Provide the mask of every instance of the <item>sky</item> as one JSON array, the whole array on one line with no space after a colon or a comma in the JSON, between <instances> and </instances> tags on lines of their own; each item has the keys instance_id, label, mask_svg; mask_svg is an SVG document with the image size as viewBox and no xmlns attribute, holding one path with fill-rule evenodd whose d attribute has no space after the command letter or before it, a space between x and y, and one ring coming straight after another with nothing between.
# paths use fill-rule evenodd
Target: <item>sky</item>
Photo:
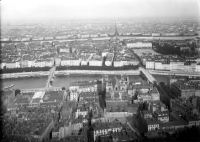
<instances>
[{"instance_id":1,"label":"sky","mask_svg":"<svg viewBox=\"0 0 200 142\"><path fill-rule=\"evenodd\" d=\"M1 18L3 22L18 21L23 20L21 21L28 20L43 20L70 19L105 18L123 18L146 17L200 17L200 0L1 0Z\"/></svg>"}]
</instances>

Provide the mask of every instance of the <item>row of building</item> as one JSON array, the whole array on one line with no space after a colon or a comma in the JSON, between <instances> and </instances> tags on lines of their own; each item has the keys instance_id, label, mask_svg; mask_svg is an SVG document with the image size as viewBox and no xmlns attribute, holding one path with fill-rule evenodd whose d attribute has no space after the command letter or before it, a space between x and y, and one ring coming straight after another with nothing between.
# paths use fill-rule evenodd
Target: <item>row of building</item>
<instances>
[{"instance_id":1,"label":"row of building","mask_svg":"<svg viewBox=\"0 0 200 142\"><path fill-rule=\"evenodd\" d=\"M126 43L127 48L135 48L133 49L142 48L150 48L151 50L152 46L152 43L150 42L132 42L130 43Z\"/></svg>"},{"instance_id":2,"label":"row of building","mask_svg":"<svg viewBox=\"0 0 200 142\"><path fill-rule=\"evenodd\" d=\"M145 61L145 63L146 69L155 70L172 71L178 71L195 72L200 72L200 64L195 62L191 62L175 61L171 60L173 61L162 60L164 61L159 60L155 61L157 60L151 60L149 59Z\"/></svg>"},{"instance_id":3,"label":"row of building","mask_svg":"<svg viewBox=\"0 0 200 142\"><path fill-rule=\"evenodd\" d=\"M198 33L193 32L183 33L175 33L172 32L168 33L127 33L122 35L131 36L145 36L160 37L168 37L183 36L194 36Z\"/></svg>"},{"instance_id":4,"label":"row of building","mask_svg":"<svg viewBox=\"0 0 200 142\"><path fill-rule=\"evenodd\" d=\"M19 62L9 63L1 63L1 69L7 68L6 69L22 68L38 67L52 67L54 63L54 62L53 58L52 60L47 60L41 61L37 60L39 61L29 61L27 60Z\"/></svg>"},{"instance_id":5,"label":"row of building","mask_svg":"<svg viewBox=\"0 0 200 142\"><path fill-rule=\"evenodd\" d=\"M106 65L104 66L109 66L120 67L124 66L133 65L133 66L138 65L139 62L136 60L131 60L127 59L114 61L114 56L112 53L112 58L110 58L111 54L106 54L106 56L103 56L107 59L105 60L104 61L102 56L90 54L91 55L85 58L78 58L74 57L70 58L64 57L62 59L58 58L49 60L41 60L33 61L23 60L18 62L10 63L1 63L1 69L7 68L8 69L18 68L41 67L51 67L54 65L54 61L57 66L103 66L104 63Z\"/></svg>"},{"instance_id":6,"label":"row of building","mask_svg":"<svg viewBox=\"0 0 200 142\"><path fill-rule=\"evenodd\" d=\"M181 99L182 98L188 99L189 97L196 96L200 97L200 80L192 80L192 79L188 81L186 80L173 80L176 82L172 82L171 85L174 86L175 86L175 87L178 91L176 92L180 92Z\"/></svg>"},{"instance_id":7,"label":"row of building","mask_svg":"<svg viewBox=\"0 0 200 142\"><path fill-rule=\"evenodd\" d=\"M68 34L70 35L66 35L51 37L30 37L14 38L2 38L1 40L2 42L11 41L17 42L32 41L36 41L40 40L38 41L42 40L40 41L45 40L43 41L48 40L62 40L66 39L79 38L93 38L104 37L108 37L108 34L82 34L72 35Z\"/></svg>"},{"instance_id":8,"label":"row of building","mask_svg":"<svg viewBox=\"0 0 200 142\"><path fill-rule=\"evenodd\" d=\"M148 132L154 131L155 132L162 131L174 133L173 132L179 129L183 129L186 127L199 126L200 124L200 109L199 105L200 103L199 80L197 79L192 79L188 81L178 79L170 85L174 85L176 89L180 91L180 96L176 94L177 92L173 94L175 98L170 98L170 112L167 108L163 109L158 110L160 111L150 109L150 104L148 107L148 111L144 110L145 111L140 111L147 124ZM164 113L157 114L157 112L162 112Z\"/></svg>"},{"instance_id":9,"label":"row of building","mask_svg":"<svg viewBox=\"0 0 200 142\"><path fill-rule=\"evenodd\" d=\"M8 141L12 140L12 136L17 141L22 141L23 138L27 139L27 138L32 141L43 141L47 138L48 139L49 134L54 127L54 125L59 119L59 112L62 106L64 101L66 98L66 93L60 89L59 91L40 91L32 92L17 91L19 92L12 90L8 91L6 91L10 93L6 96L5 97L6 94L3 95L6 103L6 110L7 110L3 117L4 123L3 127L5 131L4 130L4 135ZM15 137L13 136L21 136L19 137Z\"/></svg>"},{"instance_id":10,"label":"row of building","mask_svg":"<svg viewBox=\"0 0 200 142\"><path fill-rule=\"evenodd\" d=\"M30 41L47 40L61 40L65 39L80 38L93 38L108 37L109 35L105 33L103 34L78 34L74 35L74 34L63 35L52 37L29 37L13 38L2 38L1 40L2 42L9 41L15 41L19 42ZM193 36L197 34L193 32L189 32L191 33L183 33L185 34L177 33L143 33L145 34L139 33L130 33L120 34L123 36L146 36L159 37L163 36L166 37L181 36L185 35L183 36Z\"/></svg>"}]
</instances>

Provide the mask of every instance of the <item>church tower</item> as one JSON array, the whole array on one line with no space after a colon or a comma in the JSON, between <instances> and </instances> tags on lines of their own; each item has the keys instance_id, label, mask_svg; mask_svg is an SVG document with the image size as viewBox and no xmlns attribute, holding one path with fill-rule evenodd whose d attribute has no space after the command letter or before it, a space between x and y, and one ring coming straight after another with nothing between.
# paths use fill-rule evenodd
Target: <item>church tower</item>
<instances>
[{"instance_id":1,"label":"church tower","mask_svg":"<svg viewBox=\"0 0 200 142\"><path fill-rule=\"evenodd\" d=\"M118 37L119 35L119 33L117 27L116 20L115 22L115 30L114 37Z\"/></svg>"}]
</instances>

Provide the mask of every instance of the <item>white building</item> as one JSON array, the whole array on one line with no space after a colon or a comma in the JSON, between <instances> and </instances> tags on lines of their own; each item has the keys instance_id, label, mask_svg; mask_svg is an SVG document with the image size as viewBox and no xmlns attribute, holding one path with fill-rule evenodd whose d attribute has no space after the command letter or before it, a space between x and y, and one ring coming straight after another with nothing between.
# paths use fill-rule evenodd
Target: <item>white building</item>
<instances>
[{"instance_id":1,"label":"white building","mask_svg":"<svg viewBox=\"0 0 200 142\"><path fill-rule=\"evenodd\" d=\"M48 67L52 67L54 63L53 60L46 60L45 62L45 66Z\"/></svg>"},{"instance_id":2,"label":"white building","mask_svg":"<svg viewBox=\"0 0 200 142\"><path fill-rule=\"evenodd\" d=\"M155 62L153 61L146 61L146 69L153 69L154 71L155 67Z\"/></svg>"},{"instance_id":3,"label":"white building","mask_svg":"<svg viewBox=\"0 0 200 142\"><path fill-rule=\"evenodd\" d=\"M165 123L169 122L169 117L168 112L160 112L157 114L157 118L160 122Z\"/></svg>"},{"instance_id":4,"label":"white building","mask_svg":"<svg viewBox=\"0 0 200 142\"><path fill-rule=\"evenodd\" d=\"M149 61L147 60L145 64L146 68L147 69L158 70L173 71L177 71L192 72L200 72L200 65L198 65L195 63L193 63L189 65L185 65L184 62L178 61L172 61L169 63L164 63L161 61Z\"/></svg>"},{"instance_id":5,"label":"white building","mask_svg":"<svg viewBox=\"0 0 200 142\"><path fill-rule=\"evenodd\" d=\"M146 126L148 126L148 131L152 131L158 129L159 129L159 124L155 123L150 123Z\"/></svg>"},{"instance_id":6,"label":"white building","mask_svg":"<svg viewBox=\"0 0 200 142\"><path fill-rule=\"evenodd\" d=\"M56 36L56 39L60 40L63 39L67 39L69 37L67 36Z\"/></svg>"},{"instance_id":7,"label":"white building","mask_svg":"<svg viewBox=\"0 0 200 142\"><path fill-rule=\"evenodd\" d=\"M33 64L34 67L45 67L45 62L43 61L35 61Z\"/></svg>"},{"instance_id":8,"label":"white building","mask_svg":"<svg viewBox=\"0 0 200 142\"><path fill-rule=\"evenodd\" d=\"M122 60L124 61L121 61L123 65L124 66L129 65L128 61Z\"/></svg>"},{"instance_id":9,"label":"white building","mask_svg":"<svg viewBox=\"0 0 200 142\"><path fill-rule=\"evenodd\" d=\"M155 70L163 70L163 67L161 62L155 62Z\"/></svg>"},{"instance_id":10,"label":"white building","mask_svg":"<svg viewBox=\"0 0 200 142\"><path fill-rule=\"evenodd\" d=\"M90 60L89 62L89 66L102 66L102 61L100 60Z\"/></svg>"},{"instance_id":11,"label":"white building","mask_svg":"<svg viewBox=\"0 0 200 142\"><path fill-rule=\"evenodd\" d=\"M20 67L23 68L29 67L28 66L28 61L26 60L24 60L20 62Z\"/></svg>"},{"instance_id":12,"label":"white building","mask_svg":"<svg viewBox=\"0 0 200 142\"><path fill-rule=\"evenodd\" d=\"M20 68L20 62L16 62L16 68Z\"/></svg>"},{"instance_id":13,"label":"white building","mask_svg":"<svg viewBox=\"0 0 200 142\"><path fill-rule=\"evenodd\" d=\"M63 53L69 53L70 51L70 49L68 48L60 48L60 52Z\"/></svg>"},{"instance_id":14,"label":"white building","mask_svg":"<svg viewBox=\"0 0 200 142\"><path fill-rule=\"evenodd\" d=\"M97 90L97 85L92 85L94 86L79 86L78 92L80 93L83 92L96 92Z\"/></svg>"},{"instance_id":15,"label":"white building","mask_svg":"<svg viewBox=\"0 0 200 142\"><path fill-rule=\"evenodd\" d=\"M45 37L45 40L53 40L53 37Z\"/></svg>"},{"instance_id":16,"label":"white building","mask_svg":"<svg viewBox=\"0 0 200 142\"><path fill-rule=\"evenodd\" d=\"M99 36L96 34L90 34L90 37L95 38Z\"/></svg>"},{"instance_id":17,"label":"white building","mask_svg":"<svg viewBox=\"0 0 200 142\"><path fill-rule=\"evenodd\" d=\"M70 101L77 101L78 99L79 94L78 91L74 90L71 90L70 93Z\"/></svg>"},{"instance_id":18,"label":"white building","mask_svg":"<svg viewBox=\"0 0 200 142\"><path fill-rule=\"evenodd\" d=\"M77 59L72 59L74 60L61 60L61 66L80 66L81 60Z\"/></svg>"},{"instance_id":19,"label":"white building","mask_svg":"<svg viewBox=\"0 0 200 142\"><path fill-rule=\"evenodd\" d=\"M194 71L199 72L200 72L200 64L197 64L196 66L196 70Z\"/></svg>"},{"instance_id":20,"label":"white building","mask_svg":"<svg viewBox=\"0 0 200 142\"><path fill-rule=\"evenodd\" d=\"M176 62L172 61L171 63L170 61L170 70L172 71L181 70L184 65L184 62Z\"/></svg>"},{"instance_id":21,"label":"white building","mask_svg":"<svg viewBox=\"0 0 200 142\"><path fill-rule=\"evenodd\" d=\"M138 101L143 102L148 102L152 100L152 96L148 93L143 93L145 94L140 94L137 96L138 100Z\"/></svg>"},{"instance_id":22,"label":"white building","mask_svg":"<svg viewBox=\"0 0 200 142\"><path fill-rule=\"evenodd\" d=\"M34 66L34 61L33 61L24 60L20 62L20 66L21 68L30 67Z\"/></svg>"},{"instance_id":23,"label":"white building","mask_svg":"<svg viewBox=\"0 0 200 142\"><path fill-rule=\"evenodd\" d=\"M1 38L1 41L9 41L9 38Z\"/></svg>"},{"instance_id":24,"label":"white building","mask_svg":"<svg viewBox=\"0 0 200 142\"><path fill-rule=\"evenodd\" d=\"M152 48L152 43L148 42L138 42L134 43L127 43L127 48Z\"/></svg>"},{"instance_id":25,"label":"white building","mask_svg":"<svg viewBox=\"0 0 200 142\"><path fill-rule=\"evenodd\" d=\"M6 68L11 68L9 69L14 68L19 68L19 63L17 62L13 62L15 63L5 63Z\"/></svg>"},{"instance_id":26,"label":"white building","mask_svg":"<svg viewBox=\"0 0 200 142\"><path fill-rule=\"evenodd\" d=\"M83 34L85 35L81 35L81 38L89 38L91 36L88 34Z\"/></svg>"},{"instance_id":27,"label":"white building","mask_svg":"<svg viewBox=\"0 0 200 142\"><path fill-rule=\"evenodd\" d=\"M41 37L34 37L32 38L33 42L35 40L43 40L45 38Z\"/></svg>"},{"instance_id":28,"label":"white building","mask_svg":"<svg viewBox=\"0 0 200 142\"><path fill-rule=\"evenodd\" d=\"M127 65L138 65L139 63L139 61L127 61L127 63L126 61Z\"/></svg>"},{"instance_id":29,"label":"white building","mask_svg":"<svg viewBox=\"0 0 200 142\"><path fill-rule=\"evenodd\" d=\"M159 33L152 33L152 36L155 37L162 35Z\"/></svg>"},{"instance_id":30,"label":"white building","mask_svg":"<svg viewBox=\"0 0 200 142\"><path fill-rule=\"evenodd\" d=\"M94 130L94 141L95 141L97 136L104 135L106 135L110 132L120 132L122 129L122 127L116 127L112 128L107 128Z\"/></svg>"},{"instance_id":31,"label":"white building","mask_svg":"<svg viewBox=\"0 0 200 142\"><path fill-rule=\"evenodd\" d=\"M102 57L106 57L108 53L109 52L102 52Z\"/></svg>"},{"instance_id":32,"label":"white building","mask_svg":"<svg viewBox=\"0 0 200 142\"><path fill-rule=\"evenodd\" d=\"M29 41L31 39L29 38L22 38L21 41Z\"/></svg>"},{"instance_id":33,"label":"white building","mask_svg":"<svg viewBox=\"0 0 200 142\"><path fill-rule=\"evenodd\" d=\"M1 63L0 65L2 70L6 65L6 63Z\"/></svg>"},{"instance_id":34,"label":"white building","mask_svg":"<svg viewBox=\"0 0 200 142\"><path fill-rule=\"evenodd\" d=\"M107 60L106 62L105 60L105 65L108 66L112 66L112 61Z\"/></svg>"},{"instance_id":35,"label":"white building","mask_svg":"<svg viewBox=\"0 0 200 142\"><path fill-rule=\"evenodd\" d=\"M179 36L181 34L177 33L164 33L161 35L166 36Z\"/></svg>"},{"instance_id":36,"label":"white building","mask_svg":"<svg viewBox=\"0 0 200 142\"><path fill-rule=\"evenodd\" d=\"M154 87L153 90L150 91L152 99L152 101L160 101L160 95L156 87Z\"/></svg>"},{"instance_id":37,"label":"white building","mask_svg":"<svg viewBox=\"0 0 200 142\"><path fill-rule=\"evenodd\" d=\"M108 37L108 34L100 34L100 37Z\"/></svg>"},{"instance_id":38,"label":"white building","mask_svg":"<svg viewBox=\"0 0 200 142\"><path fill-rule=\"evenodd\" d=\"M119 61L114 61L114 67L122 67L123 66L123 62Z\"/></svg>"},{"instance_id":39,"label":"white building","mask_svg":"<svg viewBox=\"0 0 200 142\"><path fill-rule=\"evenodd\" d=\"M75 113L75 118L78 118L79 116L83 116L84 119L88 113L88 111L87 110L83 110L77 109L77 111Z\"/></svg>"},{"instance_id":40,"label":"white building","mask_svg":"<svg viewBox=\"0 0 200 142\"><path fill-rule=\"evenodd\" d=\"M85 66L88 65L89 61L85 60L81 60L81 66Z\"/></svg>"},{"instance_id":41,"label":"white building","mask_svg":"<svg viewBox=\"0 0 200 142\"><path fill-rule=\"evenodd\" d=\"M59 58L55 58L55 64L56 66L60 66L61 62L61 59Z\"/></svg>"},{"instance_id":42,"label":"white building","mask_svg":"<svg viewBox=\"0 0 200 142\"><path fill-rule=\"evenodd\" d=\"M43 100L42 100L45 94L45 91L39 91L35 92L35 93L32 98L30 104L35 105L36 103L36 105L43 102Z\"/></svg>"},{"instance_id":43,"label":"white building","mask_svg":"<svg viewBox=\"0 0 200 142\"><path fill-rule=\"evenodd\" d=\"M168 63L164 64L163 62L162 67L163 70L168 70L169 72L170 68L170 64L166 64Z\"/></svg>"},{"instance_id":44,"label":"white building","mask_svg":"<svg viewBox=\"0 0 200 142\"><path fill-rule=\"evenodd\" d=\"M34 61L28 61L28 67L32 67L34 65Z\"/></svg>"},{"instance_id":45,"label":"white building","mask_svg":"<svg viewBox=\"0 0 200 142\"><path fill-rule=\"evenodd\" d=\"M70 60L61 60L61 66L70 66Z\"/></svg>"}]
</instances>

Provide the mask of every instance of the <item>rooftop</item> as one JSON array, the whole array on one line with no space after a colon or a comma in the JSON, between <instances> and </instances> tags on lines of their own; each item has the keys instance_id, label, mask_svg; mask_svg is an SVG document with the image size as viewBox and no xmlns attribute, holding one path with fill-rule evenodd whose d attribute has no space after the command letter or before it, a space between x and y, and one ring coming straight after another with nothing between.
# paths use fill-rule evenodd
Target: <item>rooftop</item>
<instances>
[{"instance_id":1,"label":"rooftop","mask_svg":"<svg viewBox=\"0 0 200 142\"><path fill-rule=\"evenodd\" d=\"M118 121L114 121L112 122L97 122L93 124L92 125L93 129L95 130L99 130L113 128L118 128L124 126Z\"/></svg>"}]
</instances>

